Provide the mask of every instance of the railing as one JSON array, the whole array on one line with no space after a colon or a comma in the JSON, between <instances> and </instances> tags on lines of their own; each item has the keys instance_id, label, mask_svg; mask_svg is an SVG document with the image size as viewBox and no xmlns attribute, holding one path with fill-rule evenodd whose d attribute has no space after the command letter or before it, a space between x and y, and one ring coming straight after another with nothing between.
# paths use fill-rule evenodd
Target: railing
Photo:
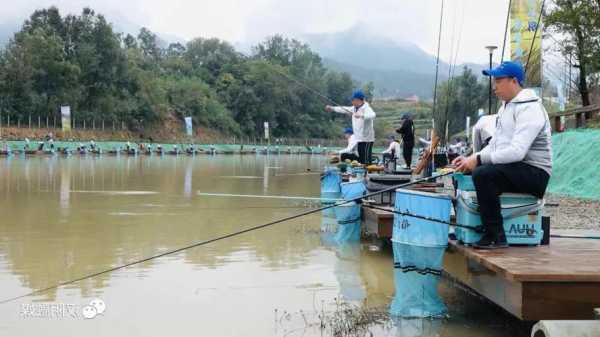
<instances>
[{"instance_id":1,"label":"railing","mask_svg":"<svg viewBox=\"0 0 600 337\"><path fill-rule=\"evenodd\" d=\"M566 119L574 119L575 128L585 127L587 121L591 119L595 115L600 113L600 104L595 104L593 105L585 106L561 112L552 113L548 116L554 121L552 126L554 132L562 132L566 127ZM565 119L565 123L563 123L563 118Z\"/></svg>"}]
</instances>

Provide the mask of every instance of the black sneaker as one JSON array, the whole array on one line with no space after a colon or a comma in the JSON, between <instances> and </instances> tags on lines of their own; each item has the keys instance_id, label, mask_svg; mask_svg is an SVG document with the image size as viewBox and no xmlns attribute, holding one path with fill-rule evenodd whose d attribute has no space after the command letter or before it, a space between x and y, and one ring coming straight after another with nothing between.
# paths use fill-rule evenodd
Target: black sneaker
<instances>
[{"instance_id":1,"label":"black sneaker","mask_svg":"<svg viewBox=\"0 0 600 337\"><path fill-rule=\"evenodd\" d=\"M484 234L482 238L477 242L473 244L473 248L478 249L493 249L508 248L507 240L504 233L497 234L493 234L488 232Z\"/></svg>"}]
</instances>

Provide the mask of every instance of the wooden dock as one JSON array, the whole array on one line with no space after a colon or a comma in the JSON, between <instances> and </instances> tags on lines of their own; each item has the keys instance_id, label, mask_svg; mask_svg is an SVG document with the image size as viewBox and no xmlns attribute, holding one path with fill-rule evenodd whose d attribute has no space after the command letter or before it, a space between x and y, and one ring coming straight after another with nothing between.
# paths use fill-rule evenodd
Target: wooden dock
<instances>
[{"instance_id":1,"label":"wooden dock","mask_svg":"<svg viewBox=\"0 0 600 337\"><path fill-rule=\"evenodd\" d=\"M519 319L527 321L550 320L575 320L594 319L594 308L600 307L600 240L576 238L552 238L548 246L526 247L514 247L498 250L477 250L461 245L451 240L444 259L444 270L450 275L479 294L503 308ZM391 239L393 224L393 213L363 207L363 224L367 232L382 239ZM582 235L578 232L553 230L552 234Z\"/></svg>"}]
</instances>

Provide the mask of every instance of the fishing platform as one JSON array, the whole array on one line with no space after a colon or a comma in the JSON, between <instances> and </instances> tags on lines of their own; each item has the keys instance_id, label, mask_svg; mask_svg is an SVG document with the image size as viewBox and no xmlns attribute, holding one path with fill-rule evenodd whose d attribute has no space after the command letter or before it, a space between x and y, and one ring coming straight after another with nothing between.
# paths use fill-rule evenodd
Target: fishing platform
<instances>
[{"instance_id":1,"label":"fishing platform","mask_svg":"<svg viewBox=\"0 0 600 337\"><path fill-rule=\"evenodd\" d=\"M443 262L443 269L448 275L521 320L528 321L553 320L585 320L594 319L594 308L600 307L600 240L584 239L587 233L574 230L552 230L553 236L547 244L535 246L512 246L506 249L494 250L478 250L460 243L456 240L449 240ZM362 217L363 231L367 234L387 241L392 238L394 219L393 206L383 205L377 208L362 206Z\"/></svg>"}]
</instances>

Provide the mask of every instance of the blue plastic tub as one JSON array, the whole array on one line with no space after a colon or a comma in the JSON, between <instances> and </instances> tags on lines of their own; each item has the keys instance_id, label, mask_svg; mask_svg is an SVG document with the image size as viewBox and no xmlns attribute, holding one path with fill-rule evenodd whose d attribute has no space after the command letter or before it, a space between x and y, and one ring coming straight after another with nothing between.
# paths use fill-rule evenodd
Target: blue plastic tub
<instances>
[{"instance_id":1,"label":"blue plastic tub","mask_svg":"<svg viewBox=\"0 0 600 337\"><path fill-rule=\"evenodd\" d=\"M457 184L457 189L463 191L475 191L475 188L472 180L472 176L470 175L465 175L462 173L458 173L458 172L453 174L454 179Z\"/></svg>"},{"instance_id":2,"label":"blue plastic tub","mask_svg":"<svg viewBox=\"0 0 600 337\"><path fill-rule=\"evenodd\" d=\"M394 255L394 273L395 295L390 308L391 315L399 317L410 318L440 317L445 315L447 309L437 291L437 287L441 276L442 264L445 249L448 243L448 226L445 222L449 222L452 203L451 197L447 195L400 189L396 190L395 211L412 214L408 215L395 214L392 239ZM424 219L415 216L429 218Z\"/></svg>"},{"instance_id":3,"label":"blue plastic tub","mask_svg":"<svg viewBox=\"0 0 600 337\"><path fill-rule=\"evenodd\" d=\"M503 225L507 240L509 245L539 245L542 240L544 232L542 226L543 200L537 198L531 195L510 193L505 193L500 196L501 208L502 206ZM482 235L475 230L482 225L477 200L476 193L472 191L468 192L460 191L457 197L456 216L457 223L474 229L469 229L457 227L455 231L457 239L464 244L472 244L480 240Z\"/></svg>"},{"instance_id":4,"label":"blue plastic tub","mask_svg":"<svg viewBox=\"0 0 600 337\"><path fill-rule=\"evenodd\" d=\"M361 229L361 210L360 205L354 202L343 204L335 207L335 214L337 221L337 231L334 239L336 243L341 244L349 242L356 242L360 241Z\"/></svg>"},{"instance_id":5,"label":"blue plastic tub","mask_svg":"<svg viewBox=\"0 0 600 337\"><path fill-rule=\"evenodd\" d=\"M345 200L353 200L361 197L367 194L367 190L364 181L356 181L341 183L341 198Z\"/></svg>"},{"instance_id":6,"label":"blue plastic tub","mask_svg":"<svg viewBox=\"0 0 600 337\"><path fill-rule=\"evenodd\" d=\"M441 275L442 265L445 247L425 247L393 242L394 264L394 276L395 294L390 307L390 314L397 317L410 318L441 317L445 315L447 309L437 290L438 285Z\"/></svg>"},{"instance_id":7,"label":"blue plastic tub","mask_svg":"<svg viewBox=\"0 0 600 337\"><path fill-rule=\"evenodd\" d=\"M366 174L366 170L364 168L360 167L354 167L356 168L352 168L352 172L354 176L355 174L356 179L364 179Z\"/></svg>"},{"instance_id":8,"label":"blue plastic tub","mask_svg":"<svg viewBox=\"0 0 600 337\"><path fill-rule=\"evenodd\" d=\"M326 193L340 193L340 185L342 181L341 173L337 167L326 167L321 177L321 194Z\"/></svg>"},{"instance_id":9,"label":"blue plastic tub","mask_svg":"<svg viewBox=\"0 0 600 337\"><path fill-rule=\"evenodd\" d=\"M405 189L399 189L396 191L395 206L395 210L401 212L429 218L433 220L427 220L414 217L395 214L394 219L393 234L392 241L401 243L432 247L447 247L449 226L441 222L449 222L452 205L451 197L447 195L409 190Z\"/></svg>"}]
</instances>

